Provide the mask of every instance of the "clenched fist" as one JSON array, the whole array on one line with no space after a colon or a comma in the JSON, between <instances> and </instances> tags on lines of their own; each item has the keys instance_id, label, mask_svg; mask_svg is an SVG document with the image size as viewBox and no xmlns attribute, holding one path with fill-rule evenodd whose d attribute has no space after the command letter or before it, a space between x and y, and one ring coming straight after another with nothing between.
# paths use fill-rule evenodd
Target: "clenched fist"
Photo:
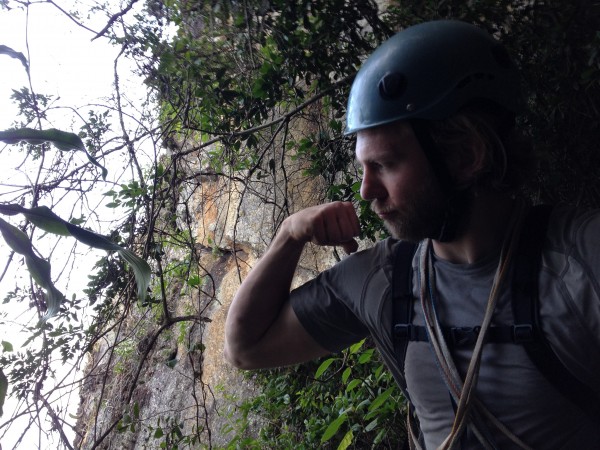
<instances>
[{"instance_id":1,"label":"clenched fist","mask_svg":"<svg viewBox=\"0 0 600 450\"><path fill-rule=\"evenodd\" d=\"M360 234L359 220L351 202L335 202L326 204L310 207L292 215L286 219L285 223L291 238L301 243L311 242L318 245L340 246L348 253L354 253L359 246L354 238Z\"/></svg>"}]
</instances>

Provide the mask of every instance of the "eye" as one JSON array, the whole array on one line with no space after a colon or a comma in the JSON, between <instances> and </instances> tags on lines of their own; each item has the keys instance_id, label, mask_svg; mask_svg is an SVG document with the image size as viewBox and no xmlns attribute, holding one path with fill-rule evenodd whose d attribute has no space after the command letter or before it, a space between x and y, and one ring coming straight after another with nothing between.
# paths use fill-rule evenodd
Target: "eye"
<instances>
[{"instance_id":1,"label":"eye","mask_svg":"<svg viewBox=\"0 0 600 450\"><path fill-rule=\"evenodd\" d=\"M365 165L363 169L368 169L369 171L376 172L381 172L384 168L384 164L378 161L370 161L369 163Z\"/></svg>"},{"instance_id":2,"label":"eye","mask_svg":"<svg viewBox=\"0 0 600 450\"><path fill-rule=\"evenodd\" d=\"M397 166L398 162L397 160L383 160L378 162L378 166L379 166L381 170L389 170L393 169Z\"/></svg>"}]
</instances>

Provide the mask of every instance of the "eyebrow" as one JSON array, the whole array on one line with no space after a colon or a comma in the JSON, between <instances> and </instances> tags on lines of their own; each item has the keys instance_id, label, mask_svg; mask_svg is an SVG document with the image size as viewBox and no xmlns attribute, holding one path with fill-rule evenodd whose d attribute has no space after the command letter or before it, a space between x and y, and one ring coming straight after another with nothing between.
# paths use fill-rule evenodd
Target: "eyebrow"
<instances>
[{"instance_id":1,"label":"eyebrow","mask_svg":"<svg viewBox=\"0 0 600 450\"><path fill-rule=\"evenodd\" d=\"M381 163L379 162L400 158L405 152L403 148L399 146L393 148L381 147L375 153L375 154L363 160L364 163ZM361 163L361 160L357 157L356 150L354 158L356 162Z\"/></svg>"}]
</instances>

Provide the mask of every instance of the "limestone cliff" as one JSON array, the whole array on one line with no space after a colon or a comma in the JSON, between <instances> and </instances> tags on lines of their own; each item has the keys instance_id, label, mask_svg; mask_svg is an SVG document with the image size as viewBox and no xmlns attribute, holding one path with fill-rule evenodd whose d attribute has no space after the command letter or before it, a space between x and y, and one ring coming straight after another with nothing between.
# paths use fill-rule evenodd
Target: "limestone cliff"
<instances>
[{"instance_id":1,"label":"limestone cliff","mask_svg":"<svg viewBox=\"0 0 600 450\"><path fill-rule=\"evenodd\" d=\"M96 343L89 360L81 393L78 427L82 437L75 443L79 448L132 449L171 448L178 442L179 448L223 448L229 441L231 427L239 417L237 406L241 400L256 392L250 376L231 367L223 358L224 322L228 307L241 280L266 248L283 217L282 205L272 201L274 191L286 192L285 204L286 214L302 207L322 201L319 182L308 183L296 161L286 160L288 170L296 175L265 183L261 189L251 189L235 178L203 172L204 153L187 155L185 163L179 165L179 176L190 181L182 185L177 203L177 218L190 214L197 263L204 274L201 290L192 295L175 279L167 288L168 309L172 323L166 323L155 307L150 309L133 304L121 306L129 309L126 319L114 324L109 333ZM304 254L294 283L300 283L335 262L334 251L309 246ZM165 265L184 259L183 253L165 247L163 259ZM257 418L249 418L248 433L253 433L260 425Z\"/></svg>"}]
</instances>

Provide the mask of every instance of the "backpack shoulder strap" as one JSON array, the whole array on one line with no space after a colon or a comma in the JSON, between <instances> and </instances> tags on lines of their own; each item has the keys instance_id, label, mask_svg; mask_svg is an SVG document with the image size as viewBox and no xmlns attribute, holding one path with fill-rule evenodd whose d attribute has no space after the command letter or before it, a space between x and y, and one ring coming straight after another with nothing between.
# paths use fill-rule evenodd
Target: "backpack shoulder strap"
<instances>
[{"instance_id":1,"label":"backpack shoulder strap","mask_svg":"<svg viewBox=\"0 0 600 450\"><path fill-rule=\"evenodd\" d=\"M565 367L549 344L541 328L539 312L540 301L538 287L542 256L542 251L552 207L548 205L541 205L532 208L525 219L523 224L516 256L512 284L512 306L515 323L513 332L515 341L523 345L529 357L537 368L552 384L555 388L582 410L600 423L600 400L590 388L579 380Z\"/></svg>"},{"instance_id":2,"label":"backpack shoulder strap","mask_svg":"<svg viewBox=\"0 0 600 450\"><path fill-rule=\"evenodd\" d=\"M415 447L415 443L423 444L422 436L414 408L409 396L404 376L405 370L405 360L408 344L412 334L412 310L413 306L412 285L412 261L418 245L407 241L400 241L396 247L393 259L392 282L392 335L397 365L402 377L396 380L406 399L408 408L405 440L401 448L425 448L420 446Z\"/></svg>"},{"instance_id":3,"label":"backpack shoulder strap","mask_svg":"<svg viewBox=\"0 0 600 450\"><path fill-rule=\"evenodd\" d=\"M395 250L395 254L393 260L392 297L392 328L396 360L401 373L404 374L404 365L407 348L411 336L413 300L412 291L412 261L417 248L417 244L405 241L400 241ZM404 391L407 386L401 386Z\"/></svg>"}]
</instances>

